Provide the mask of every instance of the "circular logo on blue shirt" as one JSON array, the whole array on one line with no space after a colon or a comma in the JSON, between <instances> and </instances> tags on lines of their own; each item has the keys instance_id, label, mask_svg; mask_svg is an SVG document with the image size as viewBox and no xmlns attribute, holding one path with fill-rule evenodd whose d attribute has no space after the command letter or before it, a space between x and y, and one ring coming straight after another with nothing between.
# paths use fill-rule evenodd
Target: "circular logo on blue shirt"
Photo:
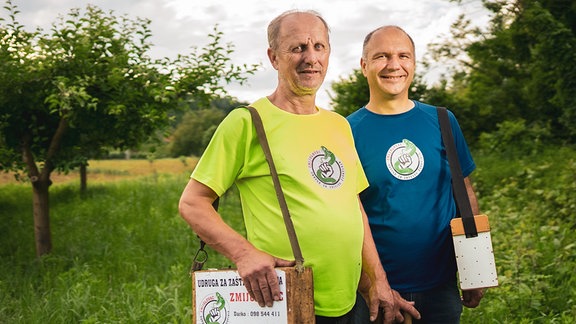
<instances>
[{"instance_id":1,"label":"circular logo on blue shirt","mask_svg":"<svg viewBox=\"0 0 576 324\"><path fill-rule=\"evenodd\" d=\"M415 178L422 172L424 165L424 161L423 154L416 145L407 139L403 139L402 142L393 145L388 151L386 155L386 163L389 171L394 177L400 180L410 180Z\"/></svg>"}]
</instances>

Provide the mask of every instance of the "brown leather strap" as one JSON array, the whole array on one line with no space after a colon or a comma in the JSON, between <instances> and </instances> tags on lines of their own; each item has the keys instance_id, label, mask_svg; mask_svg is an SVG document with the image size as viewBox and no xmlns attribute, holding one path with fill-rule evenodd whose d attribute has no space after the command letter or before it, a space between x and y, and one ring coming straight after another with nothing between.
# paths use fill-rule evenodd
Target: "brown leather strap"
<instances>
[{"instance_id":1,"label":"brown leather strap","mask_svg":"<svg viewBox=\"0 0 576 324\"><path fill-rule=\"evenodd\" d=\"M274 186L279 203L283 216L293 252L296 262L296 270L301 273L304 269L303 265L304 261L297 237L294 227L282 189L280 182L271 153L260 115L254 107L249 106L245 107L250 111L253 123L254 124L259 141L268 163Z\"/></svg>"}]
</instances>

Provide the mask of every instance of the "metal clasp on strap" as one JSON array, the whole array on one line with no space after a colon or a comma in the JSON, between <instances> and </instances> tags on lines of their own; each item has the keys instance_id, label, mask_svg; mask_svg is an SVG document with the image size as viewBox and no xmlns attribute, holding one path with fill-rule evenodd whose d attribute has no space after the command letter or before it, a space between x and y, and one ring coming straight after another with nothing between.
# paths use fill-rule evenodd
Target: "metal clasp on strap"
<instances>
[{"instance_id":1,"label":"metal clasp on strap","mask_svg":"<svg viewBox=\"0 0 576 324\"><path fill-rule=\"evenodd\" d=\"M302 259L297 259L296 261L295 268L297 272L297 273L302 274L304 271L304 260Z\"/></svg>"},{"instance_id":2,"label":"metal clasp on strap","mask_svg":"<svg viewBox=\"0 0 576 324\"><path fill-rule=\"evenodd\" d=\"M194 257L192 265L190 270L190 274L191 274L195 271L202 270L203 266L207 260L208 259L208 255L204 248L205 248L206 243L205 242L201 240L200 242L200 246Z\"/></svg>"}]
</instances>

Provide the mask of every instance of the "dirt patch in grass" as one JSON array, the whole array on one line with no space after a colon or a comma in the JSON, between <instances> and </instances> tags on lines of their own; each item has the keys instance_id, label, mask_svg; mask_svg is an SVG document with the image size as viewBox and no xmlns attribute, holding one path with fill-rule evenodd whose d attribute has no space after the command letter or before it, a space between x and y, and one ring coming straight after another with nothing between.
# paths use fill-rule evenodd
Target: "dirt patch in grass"
<instances>
[{"instance_id":1,"label":"dirt patch in grass","mask_svg":"<svg viewBox=\"0 0 576 324\"><path fill-rule=\"evenodd\" d=\"M190 174L197 162L197 158L180 159L137 160L90 160L87 169L88 182L105 182L129 179L157 174ZM59 184L74 181L80 182L79 170L75 170L67 174L53 172L51 178L54 184ZM0 184L19 183L14 177L13 173L0 173Z\"/></svg>"}]
</instances>

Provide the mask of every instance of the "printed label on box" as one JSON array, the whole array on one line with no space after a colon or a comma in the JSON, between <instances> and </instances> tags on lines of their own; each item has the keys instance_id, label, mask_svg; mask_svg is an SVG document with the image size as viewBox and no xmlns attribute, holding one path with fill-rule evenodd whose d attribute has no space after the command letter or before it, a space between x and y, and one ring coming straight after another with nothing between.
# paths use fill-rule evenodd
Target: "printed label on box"
<instances>
[{"instance_id":1,"label":"printed label on box","mask_svg":"<svg viewBox=\"0 0 576 324\"><path fill-rule=\"evenodd\" d=\"M236 270L214 271L202 271L194 273L195 313L195 323L208 324L240 324L244 323L257 324L268 324L287 323L286 282L285 272L276 268L280 288L281 300L274 302L272 307L260 307L256 301L252 299L247 291L241 278Z\"/></svg>"}]
</instances>

